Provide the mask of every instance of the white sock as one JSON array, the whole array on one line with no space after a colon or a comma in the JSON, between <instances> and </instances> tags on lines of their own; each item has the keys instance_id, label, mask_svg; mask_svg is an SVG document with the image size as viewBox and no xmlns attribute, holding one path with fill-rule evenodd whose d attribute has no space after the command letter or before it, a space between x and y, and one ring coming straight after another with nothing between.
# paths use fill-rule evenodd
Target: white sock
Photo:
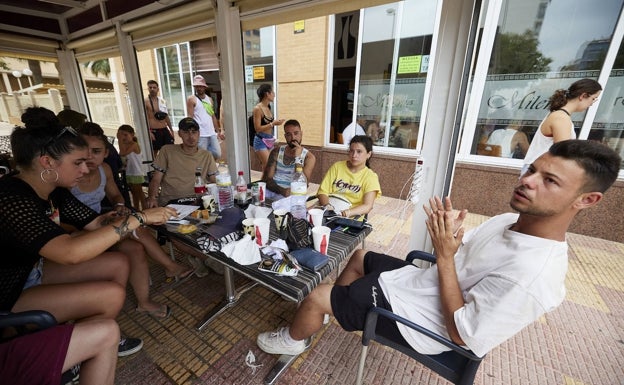
<instances>
[{"instance_id":1,"label":"white sock","mask_svg":"<svg viewBox=\"0 0 624 385\"><path fill-rule=\"evenodd\" d=\"M284 327L281 332L283 339L284 343L288 346L292 346L298 343L299 341L292 338L289 332L289 327Z\"/></svg>"}]
</instances>

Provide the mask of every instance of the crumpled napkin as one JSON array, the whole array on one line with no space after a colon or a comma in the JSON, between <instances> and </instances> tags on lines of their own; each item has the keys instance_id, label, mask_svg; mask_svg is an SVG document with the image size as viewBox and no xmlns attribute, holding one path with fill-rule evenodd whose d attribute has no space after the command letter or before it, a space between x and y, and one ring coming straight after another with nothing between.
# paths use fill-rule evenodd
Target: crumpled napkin
<instances>
[{"instance_id":1,"label":"crumpled napkin","mask_svg":"<svg viewBox=\"0 0 624 385\"><path fill-rule=\"evenodd\" d=\"M260 262L261 258L259 246L252 240L250 234L245 234L241 239L235 242L231 242L224 245L221 250L221 251L236 262L242 265L249 265Z\"/></svg>"},{"instance_id":2,"label":"crumpled napkin","mask_svg":"<svg viewBox=\"0 0 624 385\"><path fill-rule=\"evenodd\" d=\"M268 218L272 211L273 210L269 207L257 206L253 205L249 205L247 209L244 211L246 219L247 218Z\"/></svg>"},{"instance_id":3,"label":"crumpled napkin","mask_svg":"<svg viewBox=\"0 0 624 385\"><path fill-rule=\"evenodd\" d=\"M277 248L281 249L287 252L289 252L289 249L285 240L279 238L275 240L270 242L270 247Z\"/></svg>"},{"instance_id":4,"label":"crumpled napkin","mask_svg":"<svg viewBox=\"0 0 624 385\"><path fill-rule=\"evenodd\" d=\"M290 196L289 197L285 197L281 199L277 200L272 203L273 210L284 209L288 211L290 211L291 207L291 203Z\"/></svg>"},{"instance_id":5,"label":"crumpled napkin","mask_svg":"<svg viewBox=\"0 0 624 385\"><path fill-rule=\"evenodd\" d=\"M262 364L256 364L256 358L252 351L250 350L249 350L246 356L245 360L245 364L252 369L252 375L255 374L257 368L261 367L264 365Z\"/></svg>"}]
</instances>

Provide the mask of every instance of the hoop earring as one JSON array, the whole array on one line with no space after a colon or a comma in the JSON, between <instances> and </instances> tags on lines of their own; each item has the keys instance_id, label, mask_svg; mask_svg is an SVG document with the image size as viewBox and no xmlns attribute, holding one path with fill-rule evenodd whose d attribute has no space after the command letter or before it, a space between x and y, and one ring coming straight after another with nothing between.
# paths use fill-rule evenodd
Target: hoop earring
<instances>
[{"instance_id":1,"label":"hoop earring","mask_svg":"<svg viewBox=\"0 0 624 385\"><path fill-rule=\"evenodd\" d=\"M55 183L58 181L59 177L58 173L57 171L53 169L48 168L41 171L40 176L41 180L45 183ZM52 174L53 171L55 175L55 177L53 181L47 180L46 179L47 176L51 174Z\"/></svg>"}]
</instances>

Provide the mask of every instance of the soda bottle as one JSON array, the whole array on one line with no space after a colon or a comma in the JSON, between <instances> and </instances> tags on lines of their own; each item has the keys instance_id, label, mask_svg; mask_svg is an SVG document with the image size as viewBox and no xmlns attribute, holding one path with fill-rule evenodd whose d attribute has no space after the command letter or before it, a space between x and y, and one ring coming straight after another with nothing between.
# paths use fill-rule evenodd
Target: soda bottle
<instances>
[{"instance_id":1,"label":"soda bottle","mask_svg":"<svg viewBox=\"0 0 624 385\"><path fill-rule=\"evenodd\" d=\"M303 165L298 158L295 164L295 171L292 177L290 186L291 202L291 214L296 218L306 219L307 213L306 205L307 197L307 179L303 171Z\"/></svg>"},{"instance_id":2,"label":"soda bottle","mask_svg":"<svg viewBox=\"0 0 624 385\"><path fill-rule=\"evenodd\" d=\"M232 183L231 178L227 164L223 160L217 165L218 173L216 177L217 186L218 192L218 196L219 210L222 211L227 208L233 207L234 199L233 201Z\"/></svg>"},{"instance_id":3,"label":"soda bottle","mask_svg":"<svg viewBox=\"0 0 624 385\"><path fill-rule=\"evenodd\" d=\"M200 168L202 167L197 167L195 173L194 193L198 196L199 196L203 195L206 191L205 183L201 174L202 169Z\"/></svg>"},{"instance_id":4,"label":"soda bottle","mask_svg":"<svg viewBox=\"0 0 624 385\"><path fill-rule=\"evenodd\" d=\"M236 183L236 190L235 203L240 206L244 206L247 201L247 184L245 180L243 175L243 171L238 171L238 175Z\"/></svg>"}]
</instances>

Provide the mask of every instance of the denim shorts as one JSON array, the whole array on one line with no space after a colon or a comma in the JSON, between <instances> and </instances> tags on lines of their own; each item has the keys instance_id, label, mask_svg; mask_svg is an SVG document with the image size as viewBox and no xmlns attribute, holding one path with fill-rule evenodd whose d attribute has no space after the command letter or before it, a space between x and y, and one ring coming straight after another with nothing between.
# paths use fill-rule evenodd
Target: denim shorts
<instances>
[{"instance_id":1,"label":"denim shorts","mask_svg":"<svg viewBox=\"0 0 624 385\"><path fill-rule=\"evenodd\" d=\"M276 139L272 135L264 133L256 133L255 137L254 135L253 147L255 151L267 150L269 151L273 149Z\"/></svg>"},{"instance_id":2,"label":"denim shorts","mask_svg":"<svg viewBox=\"0 0 624 385\"><path fill-rule=\"evenodd\" d=\"M23 290L36 286L41 285L42 281L43 259L44 258L40 258L40 259L31 271L23 287Z\"/></svg>"}]
</instances>

